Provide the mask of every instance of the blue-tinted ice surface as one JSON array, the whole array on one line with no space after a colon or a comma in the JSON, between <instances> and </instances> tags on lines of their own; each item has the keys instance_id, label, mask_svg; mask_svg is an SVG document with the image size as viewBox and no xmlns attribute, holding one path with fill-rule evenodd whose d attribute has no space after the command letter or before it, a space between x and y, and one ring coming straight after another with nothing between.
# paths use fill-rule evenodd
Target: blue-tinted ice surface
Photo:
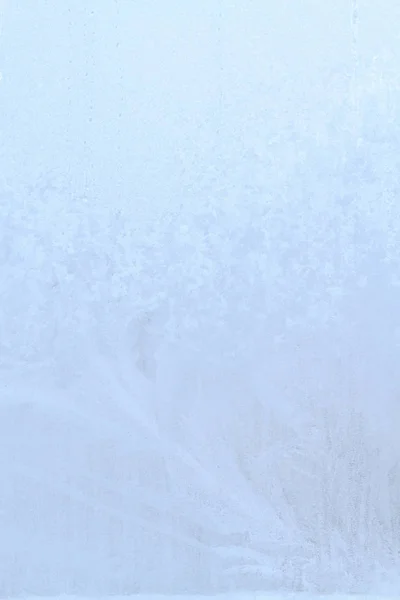
<instances>
[{"instance_id":1,"label":"blue-tinted ice surface","mask_svg":"<svg viewBox=\"0 0 400 600\"><path fill-rule=\"evenodd\" d=\"M163 2L0 1L0 366L0 595L174 593L211 593L223 591L397 593L400 542L399 393L400 247L399 4L337 0L290 2Z\"/></svg>"}]
</instances>

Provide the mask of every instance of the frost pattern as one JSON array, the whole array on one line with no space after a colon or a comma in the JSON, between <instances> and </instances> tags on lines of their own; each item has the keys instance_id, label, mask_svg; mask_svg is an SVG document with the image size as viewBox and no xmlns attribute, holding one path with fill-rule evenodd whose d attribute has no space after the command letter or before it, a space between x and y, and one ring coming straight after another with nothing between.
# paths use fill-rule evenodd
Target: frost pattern
<instances>
[{"instance_id":1,"label":"frost pattern","mask_svg":"<svg viewBox=\"0 0 400 600\"><path fill-rule=\"evenodd\" d=\"M284 60L265 64L253 27L265 28L265 9L255 2L247 15L208 3L178 15L133 9L117 1L108 15L99 3L37 3L35 15L17 4L4 10L1 98L0 261L0 489L0 593L5 595L66 593L205 592L248 590L279 590L323 592L387 590L399 570L400 542L399 390L400 276L399 78L396 57L384 51L367 60L353 36L363 28L362 7L349 1L348 38L357 44L356 76L350 51L349 61L313 71L286 69ZM161 49L151 54L152 37L157 37ZM276 21L285 32L285 20L277 8ZM298 23L290 12L288 25Z\"/></svg>"}]
</instances>

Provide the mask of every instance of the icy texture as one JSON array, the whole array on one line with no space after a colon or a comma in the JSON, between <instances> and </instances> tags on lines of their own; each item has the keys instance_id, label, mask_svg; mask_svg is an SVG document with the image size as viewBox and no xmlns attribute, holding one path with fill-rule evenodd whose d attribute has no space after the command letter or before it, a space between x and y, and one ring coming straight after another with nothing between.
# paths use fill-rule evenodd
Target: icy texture
<instances>
[{"instance_id":1,"label":"icy texture","mask_svg":"<svg viewBox=\"0 0 400 600\"><path fill-rule=\"evenodd\" d=\"M345 1L161 2L15 0L0 3L0 366L0 595L38 594L207 593L243 590L329 592L397 592L400 548L399 336L400 330L400 170L399 5L393 0L381 4Z\"/></svg>"}]
</instances>

